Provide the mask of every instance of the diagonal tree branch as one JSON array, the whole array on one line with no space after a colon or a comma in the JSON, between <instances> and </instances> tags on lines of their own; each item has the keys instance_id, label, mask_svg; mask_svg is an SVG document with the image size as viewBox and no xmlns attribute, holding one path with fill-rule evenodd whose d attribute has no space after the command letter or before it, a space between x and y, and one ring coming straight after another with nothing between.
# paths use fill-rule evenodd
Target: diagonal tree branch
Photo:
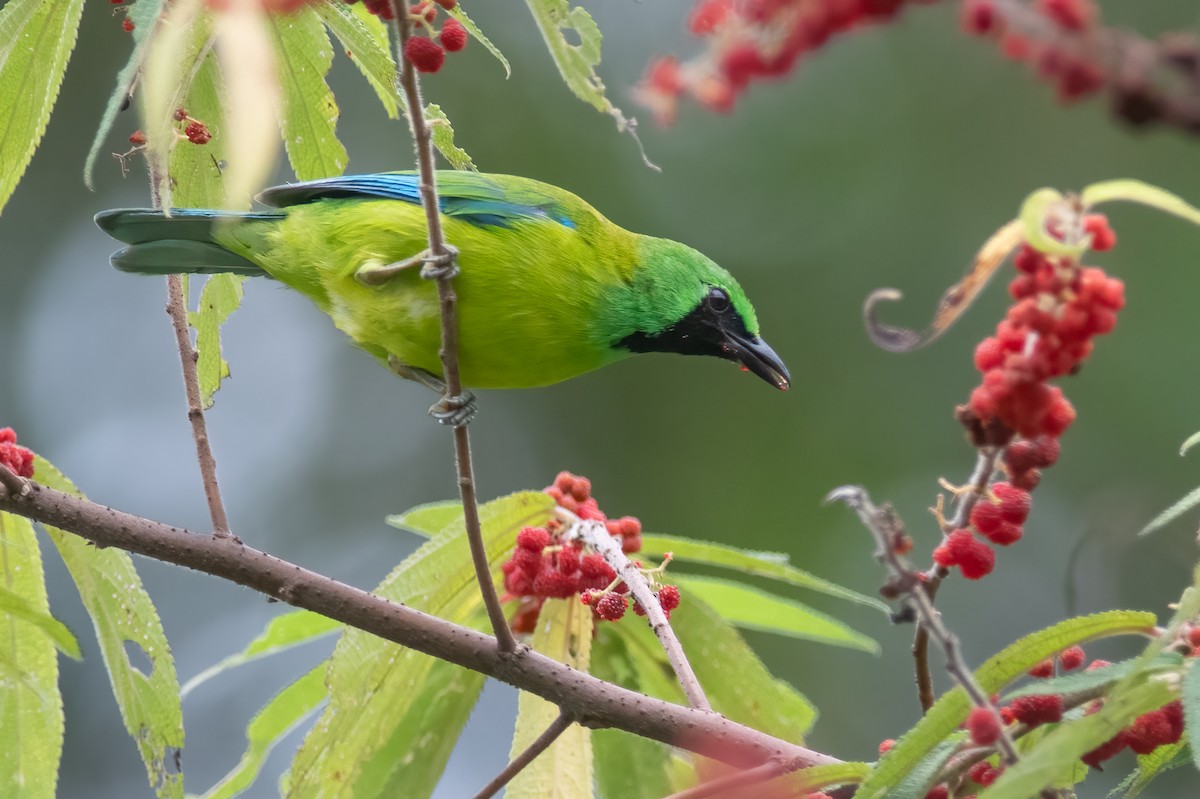
<instances>
[{"instance_id":1,"label":"diagonal tree branch","mask_svg":"<svg viewBox=\"0 0 1200 799\"><path fill-rule=\"evenodd\" d=\"M585 727L620 729L746 769L774 759L803 766L840 763L837 758L779 739L714 714L655 699L598 679L522 646L510 654L501 652L492 637L381 598L247 546L232 536L220 538L196 533L126 513L28 481L25 494L0 491L0 511L15 513L84 537L100 547L114 547L223 578L393 642L495 678L549 700Z\"/></svg>"},{"instance_id":2,"label":"diagonal tree branch","mask_svg":"<svg viewBox=\"0 0 1200 799\"><path fill-rule=\"evenodd\" d=\"M395 28L397 77L405 96L419 173L419 189L426 218L429 242L422 276L436 280L441 318L441 357L445 387L440 405L446 414L465 410L470 400L464 398L459 369L457 297L453 285L453 278L458 272L455 249L447 244L442 230L431 134L426 122L419 84L414 66L403 53L412 29L405 0L391 0ZM468 427L470 415L453 423L456 456L457 478L468 540L478 583L499 650L503 653L513 653L517 645L501 606L488 565L480 524Z\"/></svg>"},{"instance_id":3,"label":"diagonal tree branch","mask_svg":"<svg viewBox=\"0 0 1200 799\"><path fill-rule=\"evenodd\" d=\"M473 799L490 799L536 758L552 745L562 733L566 731L574 721L572 717L564 711L523 751L516 757L491 781L476 795Z\"/></svg>"}]
</instances>

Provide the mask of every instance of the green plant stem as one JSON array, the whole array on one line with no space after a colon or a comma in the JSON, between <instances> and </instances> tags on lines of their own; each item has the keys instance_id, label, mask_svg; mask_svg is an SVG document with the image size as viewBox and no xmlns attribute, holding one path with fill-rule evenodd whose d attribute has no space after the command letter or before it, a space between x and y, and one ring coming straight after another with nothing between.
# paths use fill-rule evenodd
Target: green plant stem
<instances>
[{"instance_id":1,"label":"green plant stem","mask_svg":"<svg viewBox=\"0 0 1200 799\"><path fill-rule=\"evenodd\" d=\"M459 370L457 298L453 284L453 276L457 269L452 257L454 252L445 241L441 222L431 132L424 118L423 103L415 68L404 55L404 46L411 32L406 2L391 0L394 19L398 80L404 92L418 167L421 200L426 216L429 256L442 266L435 272L441 318L441 357L445 387L442 405L449 411L461 402L462 388ZM489 567L480 524L471 450L467 422L455 425L453 430L458 484L468 541L479 587L500 653L512 653L518 647L500 603Z\"/></svg>"}]
</instances>

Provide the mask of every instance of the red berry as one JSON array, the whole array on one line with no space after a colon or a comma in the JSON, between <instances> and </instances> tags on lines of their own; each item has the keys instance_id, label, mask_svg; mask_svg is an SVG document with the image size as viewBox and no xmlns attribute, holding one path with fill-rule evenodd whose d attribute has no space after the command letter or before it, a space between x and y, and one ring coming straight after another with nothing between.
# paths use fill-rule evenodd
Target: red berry
<instances>
[{"instance_id":1,"label":"red berry","mask_svg":"<svg viewBox=\"0 0 1200 799\"><path fill-rule=\"evenodd\" d=\"M146 137L143 131L139 129L134 131L129 137L129 142L136 147L144 146L146 142Z\"/></svg>"},{"instance_id":2,"label":"red berry","mask_svg":"<svg viewBox=\"0 0 1200 799\"><path fill-rule=\"evenodd\" d=\"M122 28L125 32L130 33L135 29L135 25L132 20L127 17L122 21Z\"/></svg>"},{"instance_id":3,"label":"red berry","mask_svg":"<svg viewBox=\"0 0 1200 799\"><path fill-rule=\"evenodd\" d=\"M185 108L179 106L173 113L173 119L176 121L183 121L188 118L188 114Z\"/></svg>"},{"instance_id":4,"label":"red berry","mask_svg":"<svg viewBox=\"0 0 1200 799\"><path fill-rule=\"evenodd\" d=\"M1055 395L1046 413L1042 426L1045 434L1054 437L1059 437L1075 421L1076 413L1072 404L1061 394L1061 390L1055 388Z\"/></svg>"},{"instance_id":5,"label":"red berry","mask_svg":"<svg viewBox=\"0 0 1200 799\"><path fill-rule=\"evenodd\" d=\"M678 96L684 91L684 85L681 74L678 60L669 56L657 59L649 66L646 77L647 83L654 89L667 95Z\"/></svg>"},{"instance_id":6,"label":"red berry","mask_svg":"<svg viewBox=\"0 0 1200 799\"><path fill-rule=\"evenodd\" d=\"M995 559L995 553L988 545L974 537L968 529L953 531L946 539L946 544L949 548L954 562L960 569L966 579L977 580L990 573L994 567Z\"/></svg>"},{"instance_id":7,"label":"red berry","mask_svg":"<svg viewBox=\"0 0 1200 799\"><path fill-rule=\"evenodd\" d=\"M1100 769L1100 763L1111 758L1124 749L1127 744L1125 733L1121 732L1107 742L1081 757L1082 762L1093 768Z\"/></svg>"},{"instance_id":8,"label":"red berry","mask_svg":"<svg viewBox=\"0 0 1200 799\"><path fill-rule=\"evenodd\" d=\"M1193 646L1200 646L1200 626L1193 626L1188 627L1187 634L1188 642ZM5 431L0 431L1 434Z\"/></svg>"},{"instance_id":9,"label":"red berry","mask_svg":"<svg viewBox=\"0 0 1200 799\"><path fill-rule=\"evenodd\" d=\"M623 617L628 607L628 602L625 596L614 592L610 592L603 595L595 605L596 615L603 620L616 621Z\"/></svg>"},{"instance_id":10,"label":"red berry","mask_svg":"<svg viewBox=\"0 0 1200 799\"><path fill-rule=\"evenodd\" d=\"M564 493L569 493L575 481L575 476L571 473L567 471L561 471L556 476L553 487Z\"/></svg>"},{"instance_id":11,"label":"red berry","mask_svg":"<svg viewBox=\"0 0 1200 799\"><path fill-rule=\"evenodd\" d=\"M1016 487L1029 491L1034 490L1040 482L1042 472L1038 469L1030 469L1010 476L1010 483Z\"/></svg>"},{"instance_id":12,"label":"red berry","mask_svg":"<svg viewBox=\"0 0 1200 799\"><path fill-rule=\"evenodd\" d=\"M658 598L661 605L665 611L670 611L678 607L680 603L680 592L677 586L671 585L663 585L658 592Z\"/></svg>"},{"instance_id":13,"label":"red berry","mask_svg":"<svg viewBox=\"0 0 1200 799\"><path fill-rule=\"evenodd\" d=\"M986 761L980 761L972 766L967 773L968 778L981 786L986 787L991 785L1001 774L1002 770L993 766Z\"/></svg>"},{"instance_id":14,"label":"red berry","mask_svg":"<svg viewBox=\"0 0 1200 799\"><path fill-rule=\"evenodd\" d=\"M1058 658L1060 666L1066 671L1072 671L1082 666L1086 656L1084 650L1079 646L1073 646L1064 650L1059 654Z\"/></svg>"},{"instance_id":15,"label":"red berry","mask_svg":"<svg viewBox=\"0 0 1200 799\"><path fill-rule=\"evenodd\" d=\"M1004 354L1000 341L994 337L987 337L976 348L974 356L974 362L978 371L985 372L999 367L1003 364Z\"/></svg>"},{"instance_id":16,"label":"red berry","mask_svg":"<svg viewBox=\"0 0 1200 799\"><path fill-rule=\"evenodd\" d=\"M447 51L454 52L460 51L465 48L468 40L468 33L466 29L457 19L452 18L447 20L443 25L439 37L442 45Z\"/></svg>"},{"instance_id":17,"label":"red berry","mask_svg":"<svg viewBox=\"0 0 1200 799\"><path fill-rule=\"evenodd\" d=\"M568 545L558 552L557 559L557 566L559 571L565 574L572 574L580 570L580 550L571 545Z\"/></svg>"},{"instance_id":18,"label":"red berry","mask_svg":"<svg viewBox=\"0 0 1200 799\"><path fill-rule=\"evenodd\" d=\"M1000 26L1002 19L992 0L969 0L963 6L961 17L961 26L964 32L973 35L985 35L994 31Z\"/></svg>"},{"instance_id":19,"label":"red berry","mask_svg":"<svg viewBox=\"0 0 1200 799\"><path fill-rule=\"evenodd\" d=\"M1054 671L1054 660L1049 657L1036 665L1028 672L1029 676L1036 678L1047 678L1053 675Z\"/></svg>"},{"instance_id":20,"label":"red berry","mask_svg":"<svg viewBox=\"0 0 1200 799\"><path fill-rule=\"evenodd\" d=\"M688 28L695 35L706 35L712 32L725 21L731 10L731 0L705 0L693 10L688 22Z\"/></svg>"},{"instance_id":21,"label":"red berry","mask_svg":"<svg viewBox=\"0 0 1200 799\"><path fill-rule=\"evenodd\" d=\"M1020 697L1014 700L1010 705L1013 715L1019 722L1032 726L1061 721L1063 712L1063 702L1061 696L1053 694L1045 694Z\"/></svg>"},{"instance_id":22,"label":"red berry","mask_svg":"<svg viewBox=\"0 0 1200 799\"><path fill-rule=\"evenodd\" d=\"M948 799L950 793L946 785L938 785L927 792L924 799Z\"/></svg>"},{"instance_id":23,"label":"red berry","mask_svg":"<svg viewBox=\"0 0 1200 799\"><path fill-rule=\"evenodd\" d=\"M992 543L1001 546L1008 546L1021 539L1023 535L1023 531L1021 526L1004 520L1000 525L990 532L984 534Z\"/></svg>"},{"instance_id":24,"label":"red berry","mask_svg":"<svg viewBox=\"0 0 1200 799\"><path fill-rule=\"evenodd\" d=\"M454 9L457 5L457 0L433 0L441 7L446 10L450 10Z\"/></svg>"},{"instance_id":25,"label":"red berry","mask_svg":"<svg viewBox=\"0 0 1200 799\"><path fill-rule=\"evenodd\" d=\"M505 575L504 583L505 589L508 593L514 596L522 596L534 594L534 577L525 571L519 568L513 570Z\"/></svg>"},{"instance_id":26,"label":"red berry","mask_svg":"<svg viewBox=\"0 0 1200 799\"><path fill-rule=\"evenodd\" d=\"M213 136L204 123L197 121L193 121L185 128L184 133L189 142L199 145L207 144Z\"/></svg>"},{"instance_id":27,"label":"red berry","mask_svg":"<svg viewBox=\"0 0 1200 799\"><path fill-rule=\"evenodd\" d=\"M1083 221L1084 231L1091 236L1091 249L1098 251L1105 251L1113 248L1116 243L1116 235L1110 226L1106 217L1101 214L1092 214L1084 217Z\"/></svg>"},{"instance_id":28,"label":"red berry","mask_svg":"<svg viewBox=\"0 0 1200 799\"><path fill-rule=\"evenodd\" d=\"M1031 499L1028 492L1005 482L998 482L992 486L991 490L999 501L1000 515L1004 520L1017 525L1023 524L1029 515L1031 504Z\"/></svg>"},{"instance_id":29,"label":"red berry","mask_svg":"<svg viewBox=\"0 0 1200 799\"><path fill-rule=\"evenodd\" d=\"M884 739L879 745L878 750L881 755L886 753L894 747L896 743L896 739Z\"/></svg>"},{"instance_id":30,"label":"red berry","mask_svg":"<svg viewBox=\"0 0 1200 799\"><path fill-rule=\"evenodd\" d=\"M622 539L622 550L627 554L635 553L640 551L642 547L642 539L641 535L635 535L631 536L624 536Z\"/></svg>"},{"instance_id":31,"label":"red berry","mask_svg":"<svg viewBox=\"0 0 1200 799\"><path fill-rule=\"evenodd\" d=\"M1039 0L1038 5L1039 10L1062 28L1073 31L1080 31L1091 25L1096 15L1096 10L1090 0Z\"/></svg>"},{"instance_id":32,"label":"red berry","mask_svg":"<svg viewBox=\"0 0 1200 799\"><path fill-rule=\"evenodd\" d=\"M611 566L605 561L601 555L593 553L582 557L580 561L580 571L585 577L592 578L603 578L609 581L615 578L615 572Z\"/></svg>"},{"instance_id":33,"label":"red berry","mask_svg":"<svg viewBox=\"0 0 1200 799\"><path fill-rule=\"evenodd\" d=\"M999 739L1001 731L999 720L993 709L989 707L976 707L971 710L966 720L966 727L971 736L972 741L978 746L989 746Z\"/></svg>"},{"instance_id":34,"label":"red berry","mask_svg":"<svg viewBox=\"0 0 1200 799\"><path fill-rule=\"evenodd\" d=\"M533 593L548 598L566 598L578 592L580 588L579 575L569 576L555 569L542 569L533 580Z\"/></svg>"},{"instance_id":35,"label":"red berry","mask_svg":"<svg viewBox=\"0 0 1200 799\"><path fill-rule=\"evenodd\" d=\"M972 526L980 533L984 535L989 535L1003 523L1004 519L1000 505L992 502L985 498L975 504L971 511L969 519Z\"/></svg>"},{"instance_id":36,"label":"red berry","mask_svg":"<svg viewBox=\"0 0 1200 799\"><path fill-rule=\"evenodd\" d=\"M525 527L518 534L516 541L518 548L525 549L540 554L544 548L550 545L551 541L550 535L546 529L539 527Z\"/></svg>"},{"instance_id":37,"label":"red berry","mask_svg":"<svg viewBox=\"0 0 1200 799\"><path fill-rule=\"evenodd\" d=\"M409 62L419 71L425 73L436 73L441 69L445 58L445 51L441 45L431 39L423 37L411 37L405 44L404 53Z\"/></svg>"}]
</instances>

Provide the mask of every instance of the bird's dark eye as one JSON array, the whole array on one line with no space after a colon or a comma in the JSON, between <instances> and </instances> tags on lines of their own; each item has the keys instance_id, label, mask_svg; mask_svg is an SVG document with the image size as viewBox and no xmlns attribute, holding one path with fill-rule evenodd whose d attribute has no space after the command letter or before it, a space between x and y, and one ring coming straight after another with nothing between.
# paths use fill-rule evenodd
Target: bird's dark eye
<instances>
[{"instance_id":1,"label":"bird's dark eye","mask_svg":"<svg viewBox=\"0 0 1200 799\"><path fill-rule=\"evenodd\" d=\"M714 287L710 288L705 301L710 310L718 314L723 313L729 310L731 306L731 301L727 293L722 289Z\"/></svg>"}]
</instances>

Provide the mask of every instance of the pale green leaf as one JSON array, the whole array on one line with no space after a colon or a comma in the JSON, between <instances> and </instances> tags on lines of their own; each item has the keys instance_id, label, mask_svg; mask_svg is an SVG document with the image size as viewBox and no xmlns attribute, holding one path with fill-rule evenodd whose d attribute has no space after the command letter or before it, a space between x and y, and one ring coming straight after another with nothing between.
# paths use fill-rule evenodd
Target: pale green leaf
<instances>
[{"instance_id":1,"label":"pale green leaf","mask_svg":"<svg viewBox=\"0 0 1200 799\"><path fill-rule=\"evenodd\" d=\"M30 161L44 133L58 94L68 61L75 44L83 8L83 0L9 0L0 11L0 117L3 121L0 131L0 210L7 203Z\"/></svg>"},{"instance_id":2,"label":"pale green leaf","mask_svg":"<svg viewBox=\"0 0 1200 799\"><path fill-rule=\"evenodd\" d=\"M849 785L860 783L871 771L870 763L851 761L810 767L795 772L793 781L803 786L806 791L816 791L827 787Z\"/></svg>"},{"instance_id":3,"label":"pale green leaf","mask_svg":"<svg viewBox=\"0 0 1200 799\"><path fill-rule=\"evenodd\" d=\"M1034 665L1070 646L1091 640L1118 635L1143 633L1154 628L1156 620L1153 614L1133 611L1110 611L1067 620L1019 639L985 662L975 673L976 680L984 691L990 694L1000 691L1011 681L1027 673ZM947 691L912 729L881 757L873 774L860 787L855 799L880 799L888 795L888 790L900 782L938 745L957 730L968 714L971 704L964 690L960 686Z\"/></svg>"},{"instance_id":4,"label":"pale green leaf","mask_svg":"<svg viewBox=\"0 0 1200 799\"><path fill-rule=\"evenodd\" d=\"M118 115L131 101L135 85L146 56L150 39L148 34L153 29L162 10L165 0L131 0L125 7L129 19L134 25L132 36L135 44L130 59L118 75L116 87L107 104L85 161L83 176L85 184L89 189L94 188L93 179L95 163Z\"/></svg>"},{"instance_id":5,"label":"pale green leaf","mask_svg":"<svg viewBox=\"0 0 1200 799\"><path fill-rule=\"evenodd\" d=\"M1187 438L1181 446L1180 453L1181 456L1186 455L1188 451L1200 442L1200 430Z\"/></svg>"},{"instance_id":6,"label":"pale green leaf","mask_svg":"<svg viewBox=\"0 0 1200 799\"><path fill-rule=\"evenodd\" d=\"M348 4L337 0L316 4L315 10L337 39L346 53L374 89L390 118L397 119L399 110L405 106L397 90L395 61L390 49L387 28L379 18L369 13L362 3Z\"/></svg>"},{"instance_id":7,"label":"pale green leaf","mask_svg":"<svg viewBox=\"0 0 1200 799\"><path fill-rule=\"evenodd\" d=\"M1142 204L1174 215L1196 224L1200 224L1200 210L1191 205L1176 195L1165 190L1138 180L1128 179L1120 179L1093 184L1084 189L1081 196L1084 205L1091 206L1114 201L1127 201Z\"/></svg>"},{"instance_id":8,"label":"pale green leaf","mask_svg":"<svg viewBox=\"0 0 1200 799\"><path fill-rule=\"evenodd\" d=\"M710 577L676 575L670 578L681 586L685 595L697 594L726 620L739 627L774 633L879 654L879 646L875 641L853 630L839 621L792 600L777 596L747 585Z\"/></svg>"},{"instance_id":9,"label":"pale green leaf","mask_svg":"<svg viewBox=\"0 0 1200 799\"><path fill-rule=\"evenodd\" d=\"M965 735L958 734L941 743L928 753L916 767L912 769L898 785L888 792L888 799L923 799L934 784L938 775L942 768L961 746L965 739Z\"/></svg>"},{"instance_id":10,"label":"pale green leaf","mask_svg":"<svg viewBox=\"0 0 1200 799\"><path fill-rule=\"evenodd\" d=\"M506 74L506 78L511 77L511 67L507 59L495 44L486 37L478 26L466 13L461 3L446 11L448 14L458 20L470 34L472 38L476 40L486 48L503 66Z\"/></svg>"},{"instance_id":11,"label":"pale green leaf","mask_svg":"<svg viewBox=\"0 0 1200 799\"><path fill-rule=\"evenodd\" d=\"M1183 663L1182 655L1172 652L1160 656L1149 666L1142 666L1139 658L1133 658L1098 668L1086 670L1051 678L1037 679L1018 689L1004 694L1004 701L1008 702L1019 697L1044 694L1057 694L1061 695L1090 690L1115 683L1127 677L1139 668L1149 672L1158 673L1179 670Z\"/></svg>"},{"instance_id":12,"label":"pale green leaf","mask_svg":"<svg viewBox=\"0 0 1200 799\"><path fill-rule=\"evenodd\" d=\"M203 795L202 799L229 799L240 794L251 786L260 773L267 757L278 741L295 729L314 713L327 696L324 682L325 664L320 664L280 692L261 708L247 727L246 735L248 746L238 764Z\"/></svg>"},{"instance_id":13,"label":"pale green leaf","mask_svg":"<svg viewBox=\"0 0 1200 799\"><path fill-rule=\"evenodd\" d=\"M243 276L228 274L216 274L207 280L201 294L197 311L189 314L189 322L197 331L196 346L199 356L197 363L197 375L204 408L212 407L214 394L220 387L221 381L230 375L229 366L221 354L220 329L230 314L239 307L243 296Z\"/></svg>"},{"instance_id":14,"label":"pale green leaf","mask_svg":"<svg viewBox=\"0 0 1200 799\"><path fill-rule=\"evenodd\" d=\"M182 686L181 693L184 697L208 680L227 670L261 658L291 649L331 634L341 629L340 623L310 611L299 609L287 612L271 620L265 629L241 651L226 657L189 680Z\"/></svg>"},{"instance_id":15,"label":"pale green leaf","mask_svg":"<svg viewBox=\"0 0 1200 799\"><path fill-rule=\"evenodd\" d=\"M1200 487L1190 492L1184 497L1162 512L1137 533L1141 536L1148 535L1159 530L1175 521L1182 516L1200 505Z\"/></svg>"},{"instance_id":16,"label":"pale green leaf","mask_svg":"<svg viewBox=\"0 0 1200 799\"><path fill-rule=\"evenodd\" d=\"M349 157L335 134L339 111L332 92L325 80L333 61L333 48L320 17L311 5L294 13L270 15L268 23L274 42L279 75L283 89L282 131L288 158L298 179L304 181L339 175L344 172Z\"/></svg>"},{"instance_id":17,"label":"pale green leaf","mask_svg":"<svg viewBox=\"0 0 1200 799\"><path fill-rule=\"evenodd\" d=\"M66 626L47 612L39 609L29 599L14 592L4 584L0 584L0 615L9 615L15 617L32 625L50 638L56 648L73 659L80 660L82 656L77 640Z\"/></svg>"},{"instance_id":18,"label":"pale green leaf","mask_svg":"<svg viewBox=\"0 0 1200 799\"><path fill-rule=\"evenodd\" d=\"M1181 740L1176 743L1158 747L1147 755L1137 755L1138 766L1109 794L1109 798L1119 796L1123 799L1136 799L1155 778L1167 771L1193 763L1186 740Z\"/></svg>"},{"instance_id":19,"label":"pale green leaf","mask_svg":"<svg viewBox=\"0 0 1200 799\"><path fill-rule=\"evenodd\" d=\"M127 552L112 548L99 549L81 537L44 525L69 571L95 627L100 648L125 727L134 740L147 769L149 781L160 797L182 798L183 781L176 762L184 738L179 689L173 659L158 615ZM35 474L39 482L54 489L81 496L73 484L41 457L35 459Z\"/></svg>"},{"instance_id":20,"label":"pale green leaf","mask_svg":"<svg viewBox=\"0 0 1200 799\"><path fill-rule=\"evenodd\" d=\"M660 799L674 792L670 779L672 751L664 745L621 730L611 729L596 729L591 735L598 794L601 799Z\"/></svg>"},{"instance_id":21,"label":"pale green leaf","mask_svg":"<svg viewBox=\"0 0 1200 799\"><path fill-rule=\"evenodd\" d=\"M420 536L429 538L456 522L460 522L463 516L462 506L459 500L448 500L424 504L410 509L404 513L391 515L386 518L386 523L395 528L408 531Z\"/></svg>"},{"instance_id":22,"label":"pale green leaf","mask_svg":"<svg viewBox=\"0 0 1200 799\"><path fill-rule=\"evenodd\" d=\"M885 613L891 612L889 607L878 599L864 595L821 578L789 564L787 554L764 552L741 549L717 543L664 535L644 534L641 553L659 557L670 551L676 560L735 569L743 573L770 578L878 609Z\"/></svg>"},{"instance_id":23,"label":"pale green leaf","mask_svg":"<svg viewBox=\"0 0 1200 799\"><path fill-rule=\"evenodd\" d=\"M1019 217L1023 227L1024 237L1030 246L1041 252L1054 255L1078 256L1086 249L1086 245L1071 245L1051 235L1047 228L1047 221L1053 208L1066 202L1066 198L1055 189L1043 188L1031 193L1023 203Z\"/></svg>"},{"instance_id":24,"label":"pale green leaf","mask_svg":"<svg viewBox=\"0 0 1200 799\"><path fill-rule=\"evenodd\" d=\"M1116 735L1138 716L1162 706L1172 698L1170 687L1162 681L1150 679L1135 687L1111 694L1099 711L1059 725L1049 732L1038 747L1007 768L996 782L979 795L979 799L1026 799L1037 796L1042 789L1053 785L1067 766L1073 767L1076 760Z\"/></svg>"},{"instance_id":25,"label":"pale green leaf","mask_svg":"<svg viewBox=\"0 0 1200 799\"><path fill-rule=\"evenodd\" d=\"M602 35L593 18L581 7L571 7L569 0L527 0L528 5L548 47L551 55L568 88L579 98L601 112L613 117L621 131L629 129L629 122L607 97L605 87L595 69L600 64ZM568 33L578 38L578 44L572 44L567 37Z\"/></svg>"},{"instance_id":26,"label":"pale green leaf","mask_svg":"<svg viewBox=\"0 0 1200 799\"><path fill-rule=\"evenodd\" d=\"M361 797L358 788L364 777L364 768L406 722L407 714L424 712L417 704L437 660L359 631L346 630L334 651L328 673L330 702L300 748L291 770L288 796ZM376 589L375 594L457 623L469 623L482 605L461 520L443 530L409 556ZM511 552L517 532L524 526L545 524L550 518L554 502L542 492L523 492L486 503L479 508L488 561L496 567ZM441 764L421 764L421 774L440 774ZM428 792L414 783L411 794L418 796Z\"/></svg>"},{"instance_id":27,"label":"pale green leaf","mask_svg":"<svg viewBox=\"0 0 1200 799\"><path fill-rule=\"evenodd\" d=\"M1181 698L1184 711L1186 736L1198 769L1200 769L1200 669L1195 667L1195 660L1193 657L1183 680L1181 690Z\"/></svg>"},{"instance_id":28,"label":"pale green leaf","mask_svg":"<svg viewBox=\"0 0 1200 799\"><path fill-rule=\"evenodd\" d=\"M0 672L16 676L0 680L0 785L24 799L54 799L65 728L62 701L58 683L58 659L54 643L42 628L17 615L0 612ZM32 610L48 617L49 611L40 552L31 523L23 517L0 512L0 584L9 594L24 597Z\"/></svg>"},{"instance_id":29,"label":"pale green leaf","mask_svg":"<svg viewBox=\"0 0 1200 799\"><path fill-rule=\"evenodd\" d=\"M516 775L506 788L505 799L590 799L593 795L593 763L590 728L573 723L540 755ZM532 649L580 671L587 672L590 664L593 633L593 616L591 610L573 599L548 599L542 607L530 643ZM556 705L534 694L522 691L518 700L518 713L510 756L510 760L525 750L559 716L560 710Z\"/></svg>"},{"instance_id":30,"label":"pale green leaf","mask_svg":"<svg viewBox=\"0 0 1200 799\"><path fill-rule=\"evenodd\" d=\"M453 127L443 110L437 104L431 104L426 107L425 112L426 119L431 128L433 144L446 160L454 169L476 171L475 165L467 152L455 144Z\"/></svg>"}]
</instances>

